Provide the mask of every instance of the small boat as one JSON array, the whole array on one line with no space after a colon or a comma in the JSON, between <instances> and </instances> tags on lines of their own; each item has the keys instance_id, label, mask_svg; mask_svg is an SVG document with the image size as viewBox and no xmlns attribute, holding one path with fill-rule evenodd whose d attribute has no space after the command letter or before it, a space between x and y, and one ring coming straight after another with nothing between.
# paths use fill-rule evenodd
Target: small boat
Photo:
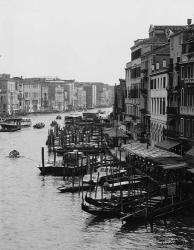
<instances>
[{"instance_id":1,"label":"small boat","mask_svg":"<svg viewBox=\"0 0 194 250\"><path fill-rule=\"evenodd\" d=\"M38 123L34 125L33 124L33 128L41 129L41 128L45 127L45 124L42 122L40 122Z\"/></svg>"},{"instance_id":2,"label":"small boat","mask_svg":"<svg viewBox=\"0 0 194 250\"><path fill-rule=\"evenodd\" d=\"M62 119L61 115L57 115L56 119Z\"/></svg>"},{"instance_id":3,"label":"small boat","mask_svg":"<svg viewBox=\"0 0 194 250\"><path fill-rule=\"evenodd\" d=\"M74 183L74 186L71 182L71 184L64 185L57 188L60 192L64 193L68 192L75 193L73 192L84 191L93 190L94 188L94 186L84 183Z\"/></svg>"},{"instance_id":4,"label":"small boat","mask_svg":"<svg viewBox=\"0 0 194 250\"><path fill-rule=\"evenodd\" d=\"M12 150L9 154L9 158L19 158L20 156L19 152L16 150Z\"/></svg>"},{"instance_id":5,"label":"small boat","mask_svg":"<svg viewBox=\"0 0 194 250\"><path fill-rule=\"evenodd\" d=\"M114 208L106 207L97 207L90 205L89 205L82 203L81 207L83 211L84 211L93 215L100 217L120 217L120 210Z\"/></svg>"}]
</instances>

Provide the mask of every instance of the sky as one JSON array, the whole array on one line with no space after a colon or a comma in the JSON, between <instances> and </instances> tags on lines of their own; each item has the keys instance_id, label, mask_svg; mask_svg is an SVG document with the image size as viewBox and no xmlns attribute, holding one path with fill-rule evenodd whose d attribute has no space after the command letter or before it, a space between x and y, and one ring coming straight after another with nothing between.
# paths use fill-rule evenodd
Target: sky
<instances>
[{"instance_id":1,"label":"sky","mask_svg":"<svg viewBox=\"0 0 194 250\"><path fill-rule=\"evenodd\" d=\"M125 64L130 61L130 48L133 44L134 40L148 37L148 32L150 24L159 25L186 25L187 19L190 18L194 20L194 0L165 0L161 1L157 0L103 0L0 0L0 73L7 73L13 76L34 77L59 77L63 79L74 79L78 81L102 82L113 85L119 81L119 78L125 78Z\"/></svg>"}]
</instances>

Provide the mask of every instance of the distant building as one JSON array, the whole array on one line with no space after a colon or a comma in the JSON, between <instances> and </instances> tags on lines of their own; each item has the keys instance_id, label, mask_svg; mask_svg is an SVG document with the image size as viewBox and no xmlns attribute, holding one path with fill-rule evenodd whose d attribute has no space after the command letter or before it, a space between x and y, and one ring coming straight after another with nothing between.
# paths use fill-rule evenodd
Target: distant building
<instances>
[{"instance_id":1,"label":"distant building","mask_svg":"<svg viewBox=\"0 0 194 250\"><path fill-rule=\"evenodd\" d=\"M10 115L18 113L19 109L18 90L17 92L16 86L16 82L12 79L11 79L9 75L5 75L5 74L0 76L0 113L2 114L6 114Z\"/></svg>"},{"instance_id":2,"label":"distant building","mask_svg":"<svg viewBox=\"0 0 194 250\"><path fill-rule=\"evenodd\" d=\"M96 85L87 85L89 86L85 86L84 88L86 92L86 107L88 108L92 108L96 107Z\"/></svg>"},{"instance_id":3,"label":"distant building","mask_svg":"<svg viewBox=\"0 0 194 250\"><path fill-rule=\"evenodd\" d=\"M86 106L86 91L85 91L83 86L78 86L77 89L77 108L85 108Z\"/></svg>"},{"instance_id":4,"label":"distant building","mask_svg":"<svg viewBox=\"0 0 194 250\"><path fill-rule=\"evenodd\" d=\"M42 90L42 83L43 79L39 78L25 78L23 82L24 100L24 106L25 112L29 112L31 113L36 112L40 112L41 110L42 98L41 94Z\"/></svg>"}]
</instances>

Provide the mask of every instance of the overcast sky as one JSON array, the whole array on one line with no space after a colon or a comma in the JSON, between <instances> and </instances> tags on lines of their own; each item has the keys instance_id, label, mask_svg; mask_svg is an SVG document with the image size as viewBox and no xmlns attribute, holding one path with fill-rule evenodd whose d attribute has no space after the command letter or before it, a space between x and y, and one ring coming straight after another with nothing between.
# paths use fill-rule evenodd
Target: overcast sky
<instances>
[{"instance_id":1,"label":"overcast sky","mask_svg":"<svg viewBox=\"0 0 194 250\"><path fill-rule=\"evenodd\" d=\"M99 81L110 84L115 84L119 79L125 76L125 66L126 62L130 61L130 48L133 44L134 40L147 37L150 24L159 25L185 25L188 17L194 19L194 0L165 0L161 1L155 0L55 0L0 0L0 73L9 73L13 76L33 77L40 76L57 76L66 79L75 79L78 81Z\"/></svg>"}]
</instances>

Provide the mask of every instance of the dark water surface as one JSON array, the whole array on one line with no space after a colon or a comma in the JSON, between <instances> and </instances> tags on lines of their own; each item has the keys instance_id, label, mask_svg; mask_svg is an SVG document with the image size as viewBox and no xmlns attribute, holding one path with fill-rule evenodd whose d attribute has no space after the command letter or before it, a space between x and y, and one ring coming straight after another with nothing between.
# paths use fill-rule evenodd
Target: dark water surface
<instances>
[{"instance_id":1,"label":"dark water surface","mask_svg":"<svg viewBox=\"0 0 194 250\"><path fill-rule=\"evenodd\" d=\"M76 249L177 249L194 249L194 216L186 216L181 219L176 219L167 221L168 227L159 222L154 226L154 233L150 233L150 228L143 225L132 225L128 226L122 225L118 219L100 220L82 211L80 206L81 198L78 194L64 194L58 193L56 188L63 183L62 177L44 177L40 176L36 164L41 162L41 146L45 146L46 137L48 132L49 125L56 116L54 113L50 115L37 115L31 116L33 124L42 120L46 124L45 128L38 130L32 128L25 128L18 132L10 133L0 133L0 249L5 250L12 250L45 249L49 250ZM18 159L9 159L7 156L12 149L17 149L23 157Z\"/></svg>"}]
</instances>

